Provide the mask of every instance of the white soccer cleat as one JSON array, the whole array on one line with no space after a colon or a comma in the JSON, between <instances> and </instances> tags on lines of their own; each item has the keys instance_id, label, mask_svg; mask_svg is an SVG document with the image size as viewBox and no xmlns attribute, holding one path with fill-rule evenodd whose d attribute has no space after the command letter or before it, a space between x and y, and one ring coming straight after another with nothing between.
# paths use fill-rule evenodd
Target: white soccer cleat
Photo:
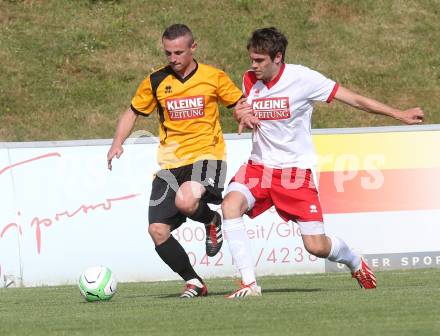
<instances>
[{"instance_id":1,"label":"white soccer cleat","mask_svg":"<svg viewBox=\"0 0 440 336\"><path fill-rule=\"evenodd\" d=\"M255 281L247 285L241 282L240 288L231 294L226 296L226 298L230 299L237 298L241 298L249 296L261 296L261 287L257 285Z\"/></svg>"}]
</instances>

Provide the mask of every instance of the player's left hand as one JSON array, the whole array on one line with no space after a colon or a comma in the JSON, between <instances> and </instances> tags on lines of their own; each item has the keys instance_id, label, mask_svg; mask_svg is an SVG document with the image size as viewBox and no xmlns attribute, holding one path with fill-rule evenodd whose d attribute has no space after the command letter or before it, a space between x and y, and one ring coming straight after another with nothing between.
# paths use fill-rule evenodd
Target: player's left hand
<instances>
[{"instance_id":1,"label":"player's left hand","mask_svg":"<svg viewBox=\"0 0 440 336\"><path fill-rule=\"evenodd\" d=\"M419 107L415 107L407 110L402 111L397 117L397 119L405 123L410 125L419 124L423 122L424 120L424 114L423 110Z\"/></svg>"}]
</instances>

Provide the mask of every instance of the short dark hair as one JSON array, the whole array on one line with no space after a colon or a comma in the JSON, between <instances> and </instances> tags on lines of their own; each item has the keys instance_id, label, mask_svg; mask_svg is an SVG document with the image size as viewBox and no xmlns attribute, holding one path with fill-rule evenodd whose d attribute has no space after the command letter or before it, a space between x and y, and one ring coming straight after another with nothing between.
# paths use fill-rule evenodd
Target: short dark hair
<instances>
[{"instance_id":1,"label":"short dark hair","mask_svg":"<svg viewBox=\"0 0 440 336\"><path fill-rule=\"evenodd\" d=\"M280 32L277 28L273 27L268 28L263 28L255 30L252 35L248 41L247 48L248 50L252 50L257 53L264 54L268 54L271 58L272 62L273 61L277 53L281 52L282 56L282 60L284 63L285 53L288 43L288 41L284 34Z\"/></svg>"},{"instance_id":2,"label":"short dark hair","mask_svg":"<svg viewBox=\"0 0 440 336\"><path fill-rule=\"evenodd\" d=\"M189 27L184 24L174 24L166 28L162 36L162 39L173 40L183 36L188 36L190 37L190 41L191 45L194 41L194 40L192 32L189 28Z\"/></svg>"}]
</instances>

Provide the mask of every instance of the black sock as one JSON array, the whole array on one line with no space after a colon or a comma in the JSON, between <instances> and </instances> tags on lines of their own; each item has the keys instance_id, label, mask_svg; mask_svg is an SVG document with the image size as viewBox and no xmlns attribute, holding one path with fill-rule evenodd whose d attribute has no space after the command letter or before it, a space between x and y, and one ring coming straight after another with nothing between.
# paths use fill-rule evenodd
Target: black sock
<instances>
[{"instance_id":1,"label":"black sock","mask_svg":"<svg viewBox=\"0 0 440 336\"><path fill-rule=\"evenodd\" d=\"M209 224L213 219L215 215L215 211L211 210L207 204L206 202L200 201L199 200L199 205L196 211L191 216L187 216L191 219L205 224Z\"/></svg>"},{"instance_id":2,"label":"black sock","mask_svg":"<svg viewBox=\"0 0 440 336\"><path fill-rule=\"evenodd\" d=\"M186 281L196 278L200 280L203 284L203 281L197 274L192 267L188 256L183 248L177 240L171 235L169 239L163 243L155 247L156 251L161 258L173 271L177 273Z\"/></svg>"}]
</instances>

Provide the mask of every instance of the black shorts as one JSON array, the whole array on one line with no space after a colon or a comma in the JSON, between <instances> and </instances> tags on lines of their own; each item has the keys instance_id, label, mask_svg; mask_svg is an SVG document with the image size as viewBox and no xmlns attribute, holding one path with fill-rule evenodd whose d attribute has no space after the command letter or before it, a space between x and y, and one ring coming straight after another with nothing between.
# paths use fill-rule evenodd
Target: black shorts
<instances>
[{"instance_id":1,"label":"black shorts","mask_svg":"<svg viewBox=\"0 0 440 336\"><path fill-rule=\"evenodd\" d=\"M171 169L160 170L156 175L153 181L149 209L149 223L164 223L170 225L172 230L178 228L181 224L185 222L187 217L178 210L175 203L176 192L183 183L189 181L195 181L200 183L207 189L201 199L207 203L218 204L222 203L222 194L226 177L227 166L225 161L215 160L198 161L193 164Z\"/></svg>"}]
</instances>

